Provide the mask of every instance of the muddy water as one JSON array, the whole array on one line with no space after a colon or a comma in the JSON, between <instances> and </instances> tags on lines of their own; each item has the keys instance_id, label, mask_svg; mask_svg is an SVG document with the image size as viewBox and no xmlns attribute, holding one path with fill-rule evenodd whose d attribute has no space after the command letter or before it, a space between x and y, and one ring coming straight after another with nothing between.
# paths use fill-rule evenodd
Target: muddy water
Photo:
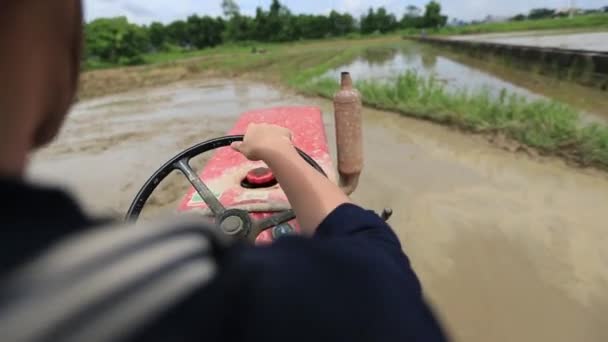
<instances>
[{"instance_id":1,"label":"muddy water","mask_svg":"<svg viewBox=\"0 0 608 342\"><path fill-rule=\"evenodd\" d=\"M391 221L422 281L426 294L452 335L459 341L608 341L608 266L606 210L608 206L608 178L604 173L573 168L553 159L532 159L526 155L509 153L490 145L482 138L468 135L443 127L373 110L364 110L366 168L354 199L362 205L376 210L391 206L395 213ZM327 101L300 97L258 84L218 80L202 82L190 82L152 90L140 91L83 102L73 111L59 140L33 157L31 179L58 181L73 190L91 212L118 215L124 212L137 189L155 168L181 149L198 141L217 136L229 129L239 113L248 109L286 104L319 105L326 114L326 127L333 143L331 106ZM172 208L185 189L177 185L163 189L153 205Z\"/></svg>"},{"instance_id":2,"label":"muddy water","mask_svg":"<svg viewBox=\"0 0 608 342\"><path fill-rule=\"evenodd\" d=\"M198 142L214 137L220 136L230 128L240 113L250 108L287 105L294 103L294 98L267 86L213 80L204 82L187 82L163 88L124 93L120 95L104 97L80 103L73 110L58 140L53 144L35 155L32 162L32 178L44 182L59 182L68 186L79 196L88 209L99 215L122 216L139 188L152 173L166 161L182 150ZM179 201L181 193L188 188L187 182L178 176L168 179L169 189L161 188L160 195L150 199L155 207L169 207Z\"/></svg>"},{"instance_id":3,"label":"muddy water","mask_svg":"<svg viewBox=\"0 0 608 342\"><path fill-rule=\"evenodd\" d=\"M333 76L338 75L340 70L348 70L360 80L390 81L408 70L416 71L420 75L426 77L433 77L445 84L448 89L454 91L462 89L477 91L484 89L496 97L504 90L524 97L528 99L552 99L569 105L580 110L591 120L608 122L608 96L605 91L585 87L568 82L561 82L555 79L515 69L492 61L469 58L461 54L456 54L449 51L411 42L404 42L399 44L392 44L376 48L370 48L349 64L328 72L326 76Z\"/></svg>"}]
</instances>

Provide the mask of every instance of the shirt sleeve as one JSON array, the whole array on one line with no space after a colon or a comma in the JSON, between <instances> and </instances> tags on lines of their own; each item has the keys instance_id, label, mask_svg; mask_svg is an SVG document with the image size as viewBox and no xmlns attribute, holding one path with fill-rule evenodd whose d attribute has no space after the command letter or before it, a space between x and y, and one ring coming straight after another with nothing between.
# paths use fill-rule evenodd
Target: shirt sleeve
<instances>
[{"instance_id":1,"label":"shirt sleeve","mask_svg":"<svg viewBox=\"0 0 608 342\"><path fill-rule=\"evenodd\" d=\"M338 207L325 218L318 228L314 237L320 239L336 237L358 236L382 241L395 247L401 248L400 242L395 234L385 221L372 211L364 209L354 204L347 203Z\"/></svg>"},{"instance_id":2,"label":"shirt sleeve","mask_svg":"<svg viewBox=\"0 0 608 342\"><path fill-rule=\"evenodd\" d=\"M417 278L396 236L385 222L374 213L351 204L339 206L326 218L312 239L295 236L282 238L271 245L254 247L245 245L234 246L222 253L219 267L220 273L211 285L196 293L160 319L158 324L152 322L140 340L172 340L176 336L190 336L189 340L224 341L307 341L366 341L400 342L411 341L446 341L445 336L434 314L424 298Z\"/></svg>"},{"instance_id":3,"label":"shirt sleeve","mask_svg":"<svg viewBox=\"0 0 608 342\"><path fill-rule=\"evenodd\" d=\"M405 273L412 279L411 283L416 291L421 291L418 279L411 268L410 263L397 236L390 226L373 211L364 209L356 205L348 203L338 207L324 219L316 231L314 239L319 240L326 240L330 244L346 244L358 248L362 254L382 258L382 266L389 265Z\"/></svg>"},{"instance_id":4,"label":"shirt sleeve","mask_svg":"<svg viewBox=\"0 0 608 342\"><path fill-rule=\"evenodd\" d=\"M256 317L251 323L257 326L272 321L272 329L244 328L242 337L270 341L283 339L337 341L445 341L444 334L433 312L424 299L419 281L409 262L395 233L378 215L352 204L344 204L337 208L322 222L313 238L289 237L281 239L269 247L249 249L245 258L247 266L241 265L241 273L249 273L247 304L242 310L249 317ZM291 333L295 322L305 322L306 329L299 329L297 336Z\"/></svg>"}]
</instances>

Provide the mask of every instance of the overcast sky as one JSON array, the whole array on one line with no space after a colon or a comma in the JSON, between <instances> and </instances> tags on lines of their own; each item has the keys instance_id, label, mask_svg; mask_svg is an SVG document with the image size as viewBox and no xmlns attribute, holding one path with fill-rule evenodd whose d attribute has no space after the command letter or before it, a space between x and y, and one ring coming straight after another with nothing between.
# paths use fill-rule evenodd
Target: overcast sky
<instances>
[{"instance_id":1,"label":"overcast sky","mask_svg":"<svg viewBox=\"0 0 608 342\"><path fill-rule=\"evenodd\" d=\"M159 21L167 23L177 19L185 19L188 15L193 14L217 16L221 15L220 0L85 0L85 8L87 21L100 17L127 16L130 21L147 24L153 21ZM486 15L505 16L528 12L530 9L542 7L561 8L567 7L570 0L441 0L444 11L450 18L458 18L468 20L484 18ZM412 4L422 7L429 0L286 0L282 0L294 13L306 13L325 14L334 9L341 12L349 12L357 17L371 6L376 7L383 6L395 13L401 14L407 5ZM263 6L266 10L272 0L236 0L244 14L254 14L256 6ZM608 0L572 0L577 7L590 8L596 8L608 6Z\"/></svg>"}]
</instances>

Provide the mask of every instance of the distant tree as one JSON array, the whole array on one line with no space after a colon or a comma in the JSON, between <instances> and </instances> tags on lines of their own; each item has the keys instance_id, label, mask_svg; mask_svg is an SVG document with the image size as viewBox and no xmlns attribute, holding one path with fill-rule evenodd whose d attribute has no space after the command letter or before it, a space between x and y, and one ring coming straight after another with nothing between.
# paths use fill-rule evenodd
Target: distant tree
<instances>
[{"instance_id":1,"label":"distant tree","mask_svg":"<svg viewBox=\"0 0 608 342\"><path fill-rule=\"evenodd\" d=\"M419 7L412 5L408 5L404 14L400 22L400 26L406 29L415 28L419 28L423 25L423 21L421 15L422 11Z\"/></svg>"},{"instance_id":2,"label":"distant tree","mask_svg":"<svg viewBox=\"0 0 608 342\"><path fill-rule=\"evenodd\" d=\"M377 26L375 20L375 11L373 8L369 8L367 14L362 15L360 21L361 28L360 29L362 34L368 34L373 33L376 29Z\"/></svg>"},{"instance_id":3,"label":"distant tree","mask_svg":"<svg viewBox=\"0 0 608 342\"><path fill-rule=\"evenodd\" d=\"M330 34L331 28L331 24L329 18L325 16L319 15L299 15L294 17L292 24L293 29L293 33L296 39L317 39L325 37Z\"/></svg>"},{"instance_id":4,"label":"distant tree","mask_svg":"<svg viewBox=\"0 0 608 342\"><path fill-rule=\"evenodd\" d=\"M207 16L201 17L192 14L186 21L189 40L193 47L199 49L216 46L222 42L222 33L224 29L224 21L220 18L212 18Z\"/></svg>"},{"instance_id":5,"label":"distant tree","mask_svg":"<svg viewBox=\"0 0 608 342\"><path fill-rule=\"evenodd\" d=\"M406 8L406 12L405 12L404 16L412 18L420 17L422 12L420 8L414 5L408 5Z\"/></svg>"},{"instance_id":6,"label":"distant tree","mask_svg":"<svg viewBox=\"0 0 608 342\"><path fill-rule=\"evenodd\" d=\"M447 16L443 16L441 13L441 5L437 2L433 0L429 2L426 6L425 12L423 18L423 27L428 28L437 28L445 26L447 22Z\"/></svg>"},{"instance_id":7,"label":"distant tree","mask_svg":"<svg viewBox=\"0 0 608 342\"><path fill-rule=\"evenodd\" d=\"M394 30L398 27L397 22L395 15L388 12L384 7L380 7L377 11L376 16L377 30L382 33L386 33Z\"/></svg>"},{"instance_id":8,"label":"distant tree","mask_svg":"<svg viewBox=\"0 0 608 342\"><path fill-rule=\"evenodd\" d=\"M226 24L225 30L223 34L224 40L229 41L241 41L255 39L253 35L254 33L254 22L252 18L247 16L243 16L239 14L232 17Z\"/></svg>"},{"instance_id":9,"label":"distant tree","mask_svg":"<svg viewBox=\"0 0 608 342\"><path fill-rule=\"evenodd\" d=\"M268 38L269 31L268 33L267 26L268 14L260 7L256 7L256 14L253 20L253 24L251 36L253 40L263 41L267 41L269 37Z\"/></svg>"},{"instance_id":10,"label":"distant tree","mask_svg":"<svg viewBox=\"0 0 608 342\"><path fill-rule=\"evenodd\" d=\"M147 27L129 23L125 17L95 20L85 25L87 46L85 52L87 57L101 60L105 62L125 64L136 64L143 61L142 55L146 53L167 50L175 46L187 49L212 47L225 41L291 41L301 39L314 39L332 36L343 36L358 30L364 34L390 32L400 27L409 28L437 27L445 25L447 18L441 15L441 7L436 1L432 1L427 5L423 15L421 9L413 5L407 5L404 17L398 22L395 16L384 8L371 8L357 21L351 14L332 11L327 15L295 15L278 0L273 0L267 9L257 8L254 16L241 15L237 0L220 0L224 17L220 18L193 15L184 20L177 20L169 24L154 22Z\"/></svg>"},{"instance_id":11,"label":"distant tree","mask_svg":"<svg viewBox=\"0 0 608 342\"><path fill-rule=\"evenodd\" d=\"M142 27L129 23L126 17L108 18L97 19L86 25L86 55L90 58L97 58L105 62L116 63L126 65L138 64L143 61L142 54L148 51L150 45L146 31Z\"/></svg>"},{"instance_id":12,"label":"distant tree","mask_svg":"<svg viewBox=\"0 0 608 342\"><path fill-rule=\"evenodd\" d=\"M539 19L548 18L552 17L555 13L555 10L546 8L538 8L536 9L532 9L530 12L528 18L534 20Z\"/></svg>"},{"instance_id":13,"label":"distant tree","mask_svg":"<svg viewBox=\"0 0 608 342\"><path fill-rule=\"evenodd\" d=\"M253 22L251 18L246 16L242 16L238 4L233 0L222 0L221 4L224 15L227 19L225 31L223 33L224 40L231 41L239 41L252 39Z\"/></svg>"},{"instance_id":14,"label":"distant tree","mask_svg":"<svg viewBox=\"0 0 608 342\"><path fill-rule=\"evenodd\" d=\"M289 31L290 28L289 23L289 18L291 14L288 8L284 7L278 0L272 0L272 1L268 15L267 30L270 34L271 40L276 41L285 41L290 40L290 36L292 35Z\"/></svg>"},{"instance_id":15,"label":"distant tree","mask_svg":"<svg viewBox=\"0 0 608 342\"><path fill-rule=\"evenodd\" d=\"M371 7L366 14L361 17L361 33L366 34L375 33L373 32L386 33L392 31L398 28L398 24L396 19L394 15L387 12L383 6L375 10Z\"/></svg>"},{"instance_id":16,"label":"distant tree","mask_svg":"<svg viewBox=\"0 0 608 342\"><path fill-rule=\"evenodd\" d=\"M329 33L334 36L340 36L345 35L354 31L355 31L355 21L353 17L348 13L342 14L332 10L329 16Z\"/></svg>"},{"instance_id":17,"label":"distant tree","mask_svg":"<svg viewBox=\"0 0 608 342\"><path fill-rule=\"evenodd\" d=\"M237 3L233 0L222 0L222 1L221 5L224 16L229 19L240 15L240 9Z\"/></svg>"},{"instance_id":18,"label":"distant tree","mask_svg":"<svg viewBox=\"0 0 608 342\"><path fill-rule=\"evenodd\" d=\"M296 39L295 34L295 28L293 25L292 15L288 8L284 6L277 0L273 0L268 13L259 7L256 10L256 15L254 19L253 32L253 39L261 41L286 41Z\"/></svg>"},{"instance_id":19,"label":"distant tree","mask_svg":"<svg viewBox=\"0 0 608 342\"><path fill-rule=\"evenodd\" d=\"M167 26L167 35L169 40L171 44L177 45L183 47L189 47L192 45L188 30L188 26L184 20L178 20L173 22Z\"/></svg>"},{"instance_id":20,"label":"distant tree","mask_svg":"<svg viewBox=\"0 0 608 342\"><path fill-rule=\"evenodd\" d=\"M278 16L280 13L283 7L279 0L272 0L270 8L270 15Z\"/></svg>"},{"instance_id":21,"label":"distant tree","mask_svg":"<svg viewBox=\"0 0 608 342\"><path fill-rule=\"evenodd\" d=\"M523 21L527 19L528 17L524 14L519 14L515 16L511 18L510 17L510 21Z\"/></svg>"},{"instance_id":22,"label":"distant tree","mask_svg":"<svg viewBox=\"0 0 608 342\"><path fill-rule=\"evenodd\" d=\"M153 49L157 51L165 49L165 46L168 40L167 29L162 23L156 22L152 22L148 29L148 34L151 45Z\"/></svg>"}]
</instances>

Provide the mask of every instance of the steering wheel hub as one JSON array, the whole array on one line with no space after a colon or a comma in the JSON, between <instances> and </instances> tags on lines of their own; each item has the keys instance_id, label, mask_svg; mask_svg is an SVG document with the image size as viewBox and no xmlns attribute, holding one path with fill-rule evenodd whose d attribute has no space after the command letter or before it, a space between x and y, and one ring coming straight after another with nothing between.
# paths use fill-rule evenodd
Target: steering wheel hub
<instances>
[{"instance_id":1,"label":"steering wheel hub","mask_svg":"<svg viewBox=\"0 0 608 342\"><path fill-rule=\"evenodd\" d=\"M243 237L247 236L250 232L253 224L248 212L244 210L234 209L228 209L218 218L217 222L219 226L223 233L230 236L239 237Z\"/></svg>"},{"instance_id":2,"label":"steering wheel hub","mask_svg":"<svg viewBox=\"0 0 608 342\"><path fill-rule=\"evenodd\" d=\"M243 222L239 217L235 216L231 216L227 218L220 224L220 226L225 233L230 235L237 234L242 230L243 226Z\"/></svg>"}]
</instances>

